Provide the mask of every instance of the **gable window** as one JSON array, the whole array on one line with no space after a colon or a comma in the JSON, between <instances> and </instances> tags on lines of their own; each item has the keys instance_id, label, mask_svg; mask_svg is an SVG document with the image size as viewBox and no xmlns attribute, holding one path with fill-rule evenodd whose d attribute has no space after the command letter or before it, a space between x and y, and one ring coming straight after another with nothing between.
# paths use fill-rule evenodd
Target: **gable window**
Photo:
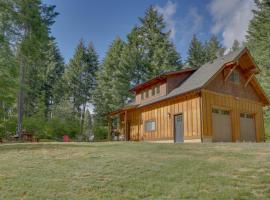
<instances>
[{"instance_id":1,"label":"gable window","mask_svg":"<svg viewBox=\"0 0 270 200\"><path fill-rule=\"evenodd\" d=\"M152 96L155 96L155 87L153 87L152 90Z\"/></svg>"},{"instance_id":2,"label":"gable window","mask_svg":"<svg viewBox=\"0 0 270 200\"><path fill-rule=\"evenodd\" d=\"M240 82L239 76L239 72L235 70L231 73L231 74L229 78L229 79L231 82L239 84Z\"/></svg>"},{"instance_id":3,"label":"gable window","mask_svg":"<svg viewBox=\"0 0 270 200\"><path fill-rule=\"evenodd\" d=\"M149 132L157 130L156 129L156 121L154 120L149 120L145 121L145 132Z\"/></svg>"},{"instance_id":4,"label":"gable window","mask_svg":"<svg viewBox=\"0 0 270 200\"><path fill-rule=\"evenodd\" d=\"M141 99L144 100L144 92L141 92Z\"/></svg>"},{"instance_id":5,"label":"gable window","mask_svg":"<svg viewBox=\"0 0 270 200\"><path fill-rule=\"evenodd\" d=\"M160 85L156 86L156 93L159 94L160 92Z\"/></svg>"}]
</instances>

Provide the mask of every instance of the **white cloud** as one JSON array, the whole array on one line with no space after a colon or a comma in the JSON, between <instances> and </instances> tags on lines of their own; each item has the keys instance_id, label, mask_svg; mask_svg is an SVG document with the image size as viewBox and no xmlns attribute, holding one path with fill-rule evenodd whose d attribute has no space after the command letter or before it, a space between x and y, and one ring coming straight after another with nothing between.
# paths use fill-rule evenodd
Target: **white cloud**
<instances>
[{"instance_id":1,"label":"white cloud","mask_svg":"<svg viewBox=\"0 0 270 200\"><path fill-rule=\"evenodd\" d=\"M182 48L187 49L194 34L198 35L196 36L202 36L200 35L205 34L200 30L203 28L204 20L203 16L201 15L196 7L190 7L185 16L185 17L180 19L177 24L177 27L179 31L179 42L182 47Z\"/></svg>"},{"instance_id":2,"label":"white cloud","mask_svg":"<svg viewBox=\"0 0 270 200\"><path fill-rule=\"evenodd\" d=\"M176 30L175 21L173 17L176 12L176 10L177 4L170 1L168 1L164 7L157 6L155 7L158 12L163 15L164 20L168 29L168 30L172 31L170 33L170 37L171 39L175 39Z\"/></svg>"},{"instance_id":3,"label":"white cloud","mask_svg":"<svg viewBox=\"0 0 270 200\"><path fill-rule=\"evenodd\" d=\"M219 0L212 0L208 7L214 23L211 29L211 33L216 34L221 33L222 37L222 42L224 46L228 49L232 46L234 40L236 39L240 42L245 41L246 32L248 28L249 22L252 18L253 14L252 15L252 10L256 7L253 0L225 0L227 1Z\"/></svg>"},{"instance_id":4,"label":"white cloud","mask_svg":"<svg viewBox=\"0 0 270 200\"><path fill-rule=\"evenodd\" d=\"M199 14L197 8L195 7L191 7L189 10L187 17L190 19L188 21L189 31L192 32L192 35L196 33L202 26L203 21L203 17Z\"/></svg>"}]
</instances>

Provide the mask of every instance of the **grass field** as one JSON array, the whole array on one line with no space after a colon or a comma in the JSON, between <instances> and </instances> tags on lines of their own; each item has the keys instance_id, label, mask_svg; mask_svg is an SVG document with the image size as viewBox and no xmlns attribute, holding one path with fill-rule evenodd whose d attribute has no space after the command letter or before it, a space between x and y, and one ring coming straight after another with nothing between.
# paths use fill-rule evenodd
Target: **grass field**
<instances>
[{"instance_id":1,"label":"grass field","mask_svg":"<svg viewBox=\"0 0 270 200\"><path fill-rule=\"evenodd\" d=\"M73 200L106 199L180 199L270 199L270 144L166 144L132 143L125 143L65 144L54 143L48 144L26 144L0 145L0 200L10 200L69 199Z\"/></svg>"}]
</instances>

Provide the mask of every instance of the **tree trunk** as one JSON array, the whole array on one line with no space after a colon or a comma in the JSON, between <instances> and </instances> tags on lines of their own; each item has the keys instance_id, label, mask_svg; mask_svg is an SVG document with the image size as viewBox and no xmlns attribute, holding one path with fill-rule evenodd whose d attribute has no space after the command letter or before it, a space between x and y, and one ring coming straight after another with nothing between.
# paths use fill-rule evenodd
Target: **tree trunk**
<instances>
[{"instance_id":1,"label":"tree trunk","mask_svg":"<svg viewBox=\"0 0 270 200\"><path fill-rule=\"evenodd\" d=\"M80 135L84 134L83 133L84 124L85 114L86 104L83 105L83 110L81 114L81 117L80 122L81 120L80 125Z\"/></svg>"},{"instance_id":2,"label":"tree trunk","mask_svg":"<svg viewBox=\"0 0 270 200\"><path fill-rule=\"evenodd\" d=\"M18 100L17 117L17 134L20 138L22 133L22 127L23 113L24 107L23 109L24 101L24 90L23 92L24 86L25 68L23 63L21 60L20 64L19 81L19 85Z\"/></svg>"}]
</instances>

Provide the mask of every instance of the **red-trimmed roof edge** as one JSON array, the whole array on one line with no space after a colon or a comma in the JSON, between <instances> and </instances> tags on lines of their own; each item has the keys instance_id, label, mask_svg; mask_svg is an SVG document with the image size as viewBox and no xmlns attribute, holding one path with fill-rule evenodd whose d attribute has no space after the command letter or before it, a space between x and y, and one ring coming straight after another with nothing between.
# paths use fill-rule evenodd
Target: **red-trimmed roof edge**
<instances>
[{"instance_id":1,"label":"red-trimmed roof edge","mask_svg":"<svg viewBox=\"0 0 270 200\"><path fill-rule=\"evenodd\" d=\"M155 84L159 82L161 82L167 79L168 76L181 75L179 74L189 73L193 72L197 70L196 68L186 68L181 70L175 71L167 72L160 75L149 80L135 86L128 91L133 92L139 90L148 86L154 85Z\"/></svg>"}]
</instances>

